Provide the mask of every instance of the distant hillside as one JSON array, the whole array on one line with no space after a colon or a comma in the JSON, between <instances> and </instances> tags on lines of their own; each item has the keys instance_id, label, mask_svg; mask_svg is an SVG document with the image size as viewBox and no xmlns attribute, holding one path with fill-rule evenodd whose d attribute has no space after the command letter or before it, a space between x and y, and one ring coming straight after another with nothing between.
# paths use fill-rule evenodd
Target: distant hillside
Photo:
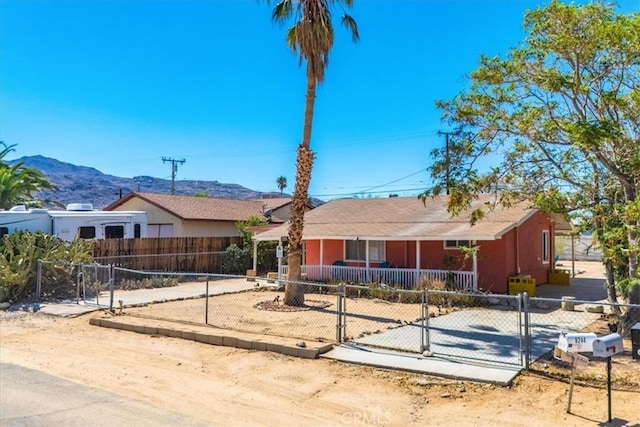
<instances>
[{"instance_id":1,"label":"distant hillside","mask_svg":"<svg viewBox=\"0 0 640 427\"><path fill-rule=\"evenodd\" d=\"M54 191L45 191L35 194L39 200L48 199L64 204L79 202L92 203L96 209L102 208L117 200L119 196L134 191L161 193L170 194L171 181L147 176L140 176L132 178L123 178L104 174L96 169L83 166L78 166L42 156L26 156L6 163L13 164L22 162L28 167L40 170L58 189ZM261 193L236 184L229 184L212 181L177 180L175 184L176 194L189 195L200 192L207 192L211 197L234 198L253 198L280 197L280 192Z\"/></svg>"}]
</instances>

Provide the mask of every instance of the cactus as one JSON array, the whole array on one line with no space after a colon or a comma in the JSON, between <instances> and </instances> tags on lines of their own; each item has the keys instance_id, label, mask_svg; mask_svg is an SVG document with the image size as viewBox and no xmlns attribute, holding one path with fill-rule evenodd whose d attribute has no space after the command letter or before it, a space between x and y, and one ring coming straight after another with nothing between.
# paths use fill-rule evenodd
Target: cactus
<instances>
[{"instance_id":1,"label":"cactus","mask_svg":"<svg viewBox=\"0 0 640 427\"><path fill-rule=\"evenodd\" d=\"M91 262L92 258L90 243L81 240L72 242L65 242L57 237L39 232L33 233L20 231L13 234L4 236L0 243L0 302L7 299L18 300L27 291L35 290L38 259L47 262L54 262L58 264L44 263L42 270L42 293L49 293L53 289L63 289L67 287L73 288L73 281L70 267L70 263ZM60 263L66 263L68 266L61 266Z\"/></svg>"}]
</instances>

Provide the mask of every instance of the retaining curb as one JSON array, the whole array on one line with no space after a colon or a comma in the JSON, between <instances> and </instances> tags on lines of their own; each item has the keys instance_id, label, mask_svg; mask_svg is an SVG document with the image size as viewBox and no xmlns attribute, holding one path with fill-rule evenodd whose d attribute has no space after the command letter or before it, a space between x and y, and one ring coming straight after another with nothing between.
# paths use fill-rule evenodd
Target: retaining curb
<instances>
[{"instance_id":1,"label":"retaining curb","mask_svg":"<svg viewBox=\"0 0 640 427\"><path fill-rule=\"evenodd\" d=\"M159 321L154 321L163 325L154 325L151 320L146 324L140 324L140 317L133 321L127 321L123 319L108 319L95 317L88 320L91 325L150 335L160 335L173 338L178 338L218 346L225 346L243 349L261 351L268 351L301 358L314 359L333 349L333 344L304 341L305 347L298 346L292 339L225 330L218 330L205 326L191 325Z\"/></svg>"}]
</instances>

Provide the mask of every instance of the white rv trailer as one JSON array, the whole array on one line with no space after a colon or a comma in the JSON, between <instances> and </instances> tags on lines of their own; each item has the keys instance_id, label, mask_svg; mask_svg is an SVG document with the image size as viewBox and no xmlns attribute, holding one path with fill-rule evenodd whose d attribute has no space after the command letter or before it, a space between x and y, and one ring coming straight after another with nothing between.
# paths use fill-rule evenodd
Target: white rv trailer
<instances>
[{"instance_id":1,"label":"white rv trailer","mask_svg":"<svg viewBox=\"0 0 640 427\"><path fill-rule=\"evenodd\" d=\"M0 236L7 234L11 234L18 230L35 231L41 231L51 235L53 228L52 219L46 209L26 209L24 205L14 207L7 211L0 209Z\"/></svg>"},{"instance_id":2,"label":"white rv trailer","mask_svg":"<svg viewBox=\"0 0 640 427\"><path fill-rule=\"evenodd\" d=\"M0 211L0 235L13 233L17 230L33 231L40 231L57 236L64 240L70 241L77 238L88 239L123 238L147 237L147 214L143 211L107 211L93 210L92 204L69 204L65 210L27 209L23 206L18 206L6 211Z\"/></svg>"}]
</instances>

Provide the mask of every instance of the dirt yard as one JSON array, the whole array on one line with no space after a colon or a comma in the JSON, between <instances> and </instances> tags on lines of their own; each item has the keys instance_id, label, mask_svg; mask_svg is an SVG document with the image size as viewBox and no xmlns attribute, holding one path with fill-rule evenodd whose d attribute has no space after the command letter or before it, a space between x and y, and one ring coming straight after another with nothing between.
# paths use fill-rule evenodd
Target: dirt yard
<instances>
[{"instance_id":1,"label":"dirt yard","mask_svg":"<svg viewBox=\"0 0 640 427\"><path fill-rule=\"evenodd\" d=\"M212 425L301 426L345 425L423 426L548 426L640 425L640 362L633 362L629 355L614 359L613 423L607 424L606 370L603 362L591 362L587 368L579 368L572 406L572 414L566 414L569 369L552 360L536 363L533 371L519 375L511 387L504 388L488 385L439 379L425 376L351 365L325 360L304 360L277 354L213 346L171 338L142 335L124 331L89 326L88 317L102 315L98 313L71 319L21 312L0 312L0 361L38 370L69 380L99 388L204 421Z\"/></svg>"}]
</instances>

